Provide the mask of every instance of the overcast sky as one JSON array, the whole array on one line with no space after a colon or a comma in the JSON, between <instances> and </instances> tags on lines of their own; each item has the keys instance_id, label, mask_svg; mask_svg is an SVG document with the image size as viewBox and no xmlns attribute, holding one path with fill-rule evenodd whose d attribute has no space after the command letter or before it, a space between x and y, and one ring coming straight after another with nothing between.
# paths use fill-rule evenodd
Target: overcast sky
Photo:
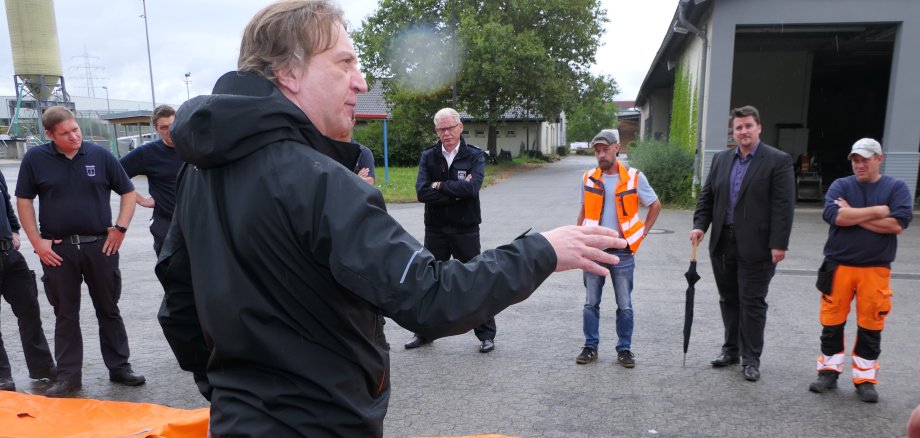
<instances>
[{"instance_id":1,"label":"overcast sky","mask_svg":"<svg viewBox=\"0 0 920 438\"><path fill-rule=\"evenodd\" d=\"M216 79L225 72L235 69L242 30L254 13L271 0L146 0L156 100L160 103L180 104L186 100L185 73L191 73L189 91L192 96L209 93ZM151 96L142 0L60 0L54 3L63 70L68 91L72 96L90 96L94 93L87 88L87 77L92 76L95 97L105 97L102 87L107 85L110 99L150 101ZM622 88L617 100L633 100L668 28L679 0L601 0L610 18L594 71L614 76ZM0 95L14 95L12 57L6 11L4 7L0 12ZM353 28L359 27L362 19L374 11L378 0L339 0Z\"/></svg>"}]
</instances>

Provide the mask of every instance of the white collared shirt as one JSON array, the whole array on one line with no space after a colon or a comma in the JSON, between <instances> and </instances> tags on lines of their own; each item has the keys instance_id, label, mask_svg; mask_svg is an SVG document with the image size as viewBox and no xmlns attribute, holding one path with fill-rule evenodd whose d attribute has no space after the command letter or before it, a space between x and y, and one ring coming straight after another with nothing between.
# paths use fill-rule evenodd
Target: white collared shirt
<instances>
[{"instance_id":1,"label":"white collared shirt","mask_svg":"<svg viewBox=\"0 0 920 438\"><path fill-rule=\"evenodd\" d=\"M442 144L442 153L447 163L448 170L452 164L452 162L458 153L460 144L459 144L450 152L447 151Z\"/></svg>"}]
</instances>

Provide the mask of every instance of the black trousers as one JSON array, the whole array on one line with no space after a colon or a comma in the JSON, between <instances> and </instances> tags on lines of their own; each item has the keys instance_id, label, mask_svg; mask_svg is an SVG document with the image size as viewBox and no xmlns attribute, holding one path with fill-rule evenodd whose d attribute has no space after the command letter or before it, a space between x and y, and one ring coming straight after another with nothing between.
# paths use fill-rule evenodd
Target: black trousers
<instances>
[{"instance_id":1,"label":"black trousers","mask_svg":"<svg viewBox=\"0 0 920 438\"><path fill-rule=\"evenodd\" d=\"M80 321L81 283L86 282L99 326L99 334L102 356L105 364L110 371L130 370L129 357L130 353L125 327L117 304L121 293L121 276L119 268L119 253L107 257L102 251L104 238L95 242L78 245L61 243L53 245L53 250L63 258L62 266L51 267L43 264L44 274L42 278L48 299L54 309L56 318L55 337L55 357L57 361L59 379L82 381L83 344Z\"/></svg>"},{"instance_id":2,"label":"black trousers","mask_svg":"<svg viewBox=\"0 0 920 438\"><path fill-rule=\"evenodd\" d=\"M771 260L756 262L748 262L738 258L737 243L733 232L727 228L723 228L716 250L711 256L714 275L720 298L720 307L725 331L724 338L723 351L736 355L740 353L743 365L759 366L764 342L764 333L768 306L766 299L770 282L775 272L775 266Z\"/></svg>"},{"instance_id":3,"label":"black trousers","mask_svg":"<svg viewBox=\"0 0 920 438\"><path fill-rule=\"evenodd\" d=\"M151 219L149 229L154 241L153 246L156 255L159 257L161 251L170 225L171 218L155 215Z\"/></svg>"},{"instance_id":4,"label":"black trousers","mask_svg":"<svg viewBox=\"0 0 920 438\"><path fill-rule=\"evenodd\" d=\"M42 373L50 369L55 365L43 330L34 273L29 268L24 258L18 250L12 249L0 253L0 292L11 308L18 321L19 333L28 370L32 374ZM8 356L5 350L1 336L0 339L0 377L11 377L11 369Z\"/></svg>"},{"instance_id":5,"label":"black trousers","mask_svg":"<svg viewBox=\"0 0 920 438\"><path fill-rule=\"evenodd\" d=\"M446 261L452 257L464 263L481 253L480 237L478 229L474 231L458 232L447 232L425 229L424 245L434 256L438 261ZM483 324L473 329L476 336L480 341L494 339L496 334L496 325L494 316Z\"/></svg>"}]
</instances>

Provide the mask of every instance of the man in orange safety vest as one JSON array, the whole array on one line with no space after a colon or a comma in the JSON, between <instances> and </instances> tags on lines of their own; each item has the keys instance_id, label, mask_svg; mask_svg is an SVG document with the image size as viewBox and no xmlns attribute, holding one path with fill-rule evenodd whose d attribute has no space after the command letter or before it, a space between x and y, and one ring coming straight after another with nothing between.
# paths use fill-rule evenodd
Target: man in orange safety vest
<instances>
[{"instance_id":1,"label":"man in orange safety vest","mask_svg":"<svg viewBox=\"0 0 920 438\"><path fill-rule=\"evenodd\" d=\"M661 209L661 202L643 174L634 168L630 168L616 159L620 150L619 133L616 129L605 129L596 135L591 143L599 166L584 173L582 177L580 195L581 200L577 225L599 225L616 230L628 243L627 249L607 250L621 259L617 265L607 265L612 281L617 305L616 318L616 329L618 340L616 347L618 361L623 367L634 368L635 359L631 349L631 340L634 324L631 297L633 286L634 255L656 220ZM586 271L584 275L586 298L583 314L583 328L586 340L582 351L576 358L576 364L586 364L596 360L599 342L599 313L602 291L606 278ZM648 208L644 223L639 216L639 203Z\"/></svg>"}]
</instances>

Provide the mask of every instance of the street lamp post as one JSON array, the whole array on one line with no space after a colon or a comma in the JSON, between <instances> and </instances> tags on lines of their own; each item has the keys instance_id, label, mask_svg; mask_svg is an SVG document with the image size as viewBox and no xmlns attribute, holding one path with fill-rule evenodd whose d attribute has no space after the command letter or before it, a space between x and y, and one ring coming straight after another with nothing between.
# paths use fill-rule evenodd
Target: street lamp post
<instances>
[{"instance_id":1,"label":"street lamp post","mask_svg":"<svg viewBox=\"0 0 920 438\"><path fill-rule=\"evenodd\" d=\"M148 63L150 79L151 91L152 102L154 110L156 108L156 104L154 88L154 82L152 70L152 63L149 38L149 33L147 20L146 7L146 1L142 0L143 10L143 15L141 16L144 20L146 41L147 45Z\"/></svg>"},{"instance_id":2,"label":"street lamp post","mask_svg":"<svg viewBox=\"0 0 920 438\"><path fill-rule=\"evenodd\" d=\"M191 99L190 98L189 86L190 80L189 78L191 74L192 73L188 72L184 74L185 78L185 82L187 90L187 100Z\"/></svg>"},{"instance_id":3,"label":"street lamp post","mask_svg":"<svg viewBox=\"0 0 920 438\"><path fill-rule=\"evenodd\" d=\"M100 87L104 89L106 94L107 110L108 113L111 113L110 103L108 90L107 86Z\"/></svg>"}]
</instances>

